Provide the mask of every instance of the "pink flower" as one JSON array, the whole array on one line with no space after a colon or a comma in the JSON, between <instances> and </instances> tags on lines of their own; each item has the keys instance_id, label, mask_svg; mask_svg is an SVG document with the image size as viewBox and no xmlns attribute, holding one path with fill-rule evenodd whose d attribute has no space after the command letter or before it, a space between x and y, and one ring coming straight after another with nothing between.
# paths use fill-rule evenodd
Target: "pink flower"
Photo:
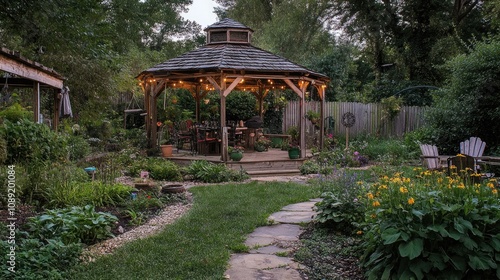
<instances>
[{"instance_id":1,"label":"pink flower","mask_svg":"<svg viewBox=\"0 0 500 280\"><path fill-rule=\"evenodd\" d=\"M357 152L356 150L354 153L355 156L358 156L359 154L358 150Z\"/></svg>"}]
</instances>

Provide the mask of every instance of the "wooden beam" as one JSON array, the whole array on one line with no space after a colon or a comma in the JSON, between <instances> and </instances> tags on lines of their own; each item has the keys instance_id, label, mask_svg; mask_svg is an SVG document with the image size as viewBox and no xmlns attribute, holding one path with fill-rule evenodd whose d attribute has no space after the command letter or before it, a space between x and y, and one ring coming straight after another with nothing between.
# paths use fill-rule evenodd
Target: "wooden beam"
<instances>
[{"instance_id":1,"label":"wooden beam","mask_svg":"<svg viewBox=\"0 0 500 280\"><path fill-rule=\"evenodd\" d=\"M285 83L301 98L303 98L304 93L303 95L302 89L301 91L295 84L294 85L292 81L288 79L284 79Z\"/></svg>"},{"instance_id":2,"label":"wooden beam","mask_svg":"<svg viewBox=\"0 0 500 280\"><path fill-rule=\"evenodd\" d=\"M221 86L216 82L214 78L209 76L208 78L207 76L207 80L214 86L215 90L219 91L221 90ZM224 83L223 79L222 82L223 83Z\"/></svg>"},{"instance_id":3,"label":"wooden beam","mask_svg":"<svg viewBox=\"0 0 500 280\"><path fill-rule=\"evenodd\" d=\"M227 97L230 92L244 79L241 77L237 77L225 90L224 88L223 96L226 97ZM222 77L221 80L223 80ZM225 88L225 85L224 86Z\"/></svg>"},{"instance_id":4,"label":"wooden beam","mask_svg":"<svg viewBox=\"0 0 500 280\"><path fill-rule=\"evenodd\" d=\"M33 88L33 95L34 111L34 122L37 123L41 123L40 120L40 83L36 82L35 82L32 84Z\"/></svg>"},{"instance_id":5,"label":"wooden beam","mask_svg":"<svg viewBox=\"0 0 500 280\"><path fill-rule=\"evenodd\" d=\"M30 67L25 64L9 58L2 55L0 55L0 70L8 72L22 77L27 78L40 83L46 84L59 89L63 88L63 80L59 78L53 76L49 74L32 67Z\"/></svg>"},{"instance_id":6,"label":"wooden beam","mask_svg":"<svg viewBox=\"0 0 500 280\"><path fill-rule=\"evenodd\" d=\"M59 122L59 98L60 94L59 90L54 90L53 97L53 128L57 133Z\"/></svg>"}]
</instances>

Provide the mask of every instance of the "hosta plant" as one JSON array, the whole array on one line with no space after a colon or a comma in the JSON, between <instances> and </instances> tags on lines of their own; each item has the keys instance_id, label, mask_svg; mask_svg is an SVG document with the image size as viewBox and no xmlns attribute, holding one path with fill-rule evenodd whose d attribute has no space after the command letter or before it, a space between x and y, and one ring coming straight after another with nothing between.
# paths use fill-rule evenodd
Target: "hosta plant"
<instances>
[{"instance_id":1,"label":"hosta plant","mask_svg":"<svg viewBox=\"0 0 500 280\"><path fill-rule=\"evenodd\" d=\"M436 172L416 170L416 177L398 173L390 177L386 176L370 186L367 195L367 206L364 240L365 255L362 262L370 279L500 279L500 202L498 194L497 184L494 180L474 183L473 176L481 176L468 170L453 173L453 166L450 175Z\"/></svg>"}]
</instances>

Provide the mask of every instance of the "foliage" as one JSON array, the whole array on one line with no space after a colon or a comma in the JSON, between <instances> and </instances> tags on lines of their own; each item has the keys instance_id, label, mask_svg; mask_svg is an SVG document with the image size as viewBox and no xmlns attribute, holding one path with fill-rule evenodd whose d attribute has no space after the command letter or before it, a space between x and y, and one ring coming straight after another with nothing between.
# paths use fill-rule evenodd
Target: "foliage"
<instances>
[{"instance_id":1,"label":"foliage","mask_svg":"<svg viewBox=\"0 0 500 280\"><path fill-rule=\"evenodd\" d=\"M138 176L140 173L140 171L149 171L151 178L156 180L177 181L182 181L182 175L181 170L178 165L170 161L159 158L151 158L141 159L139 158L133 161L128 168L128 173L132 176Z\"/></svg>"},{"instance_id":2,"label":"foliage","mask_svg":"<svg viewBox=\"0 0 500 280\"><path fill-rule=\"evenodd\" d=\"M65 244L77 243L92 244L96 242L113 236L111 232L111 228L118 219L110 213L96 212L93 205L87 205L83 207L76 206L69 208L50 210L45 211L45 213L39 216L31 218L27 224L28 227L33 236L36 236L43 240L56 238L61 240Z\"/></svg>"},{"instance_id":3,"label":"foliage","mask_svg":"<svg viewBox=\"0 0 500 280\"><path fill-rule=\"evenodd\" d=\"M130 196L131 187L120 184L106 184L99 181L87 182L63 181L55 183L47 188L44 195L49 206L54 207L83 206L89 204L98 207L121 204L120 203Z\"/></svg>"},{"instance_id":4,"label":"foliage","mask_svg":"<svg viewBox=\"0 0 500 280\"><path fill-rule=\"evenodd\" d=\"M1 272L0 277L3 279L18 279L22 280L37 279L49 279L60 280L67 279L66 272L75 265L79 263L79 257L82 250L81 244L74 243L70 244L66 244L56 239L42 240L28 236L25 237L20 234L26 235L27 233L17 232L15 259L16 264L14 273L8 271L8 258L7 254L10 250L11 244L4 240L0 240L0 252L2 252L2 261L0 265Z\"/></svg>"},{"instance_id":5,"label":"foliage","mask_svg":"<svg viewBox=\"0 0 500 280\"><path fill-rule=\"evenodd\" d=\"M46 125L38 124L25 119L22 119L14 123L4 119L3 127L0 128L0 134L2 134L7 143L7 163L26 163L36 159L43 161L47 160L56 161L61 161L67 159L67 147L65 138L53 131Z\"/></svg>"},{"instance_id":6,"label":"foliage","mask_svg":"<svg viewBox=\"0 0 500 280\"><path fill-rule=\"evenodd\" d=\"M366 223L364 227L364 246L365 253L362 263L367 270L368 279L445 279L489 279L499 277L498 258L500 251L500 202L495 181L473 183L474 176L481 176L466 171L462 174L453 173L448 176L440 172L422 171L419 167L415 172L415 177L411 174L395 173L392 177L384 176L376 183L368 185L369 190L364 196L366 203Z\"/></svg>"},{"instance_id":7,"label":"foliage","mask_svg":"<svg viewBox=\"0 0 500 280\"><path fill-rule=\"evenodd\" d=\"M69 159L72 161L76 161L82 159L89 154L91 150L90 145L83 136L77 135L69 135L67 138L67 143L69 155Z\"/></svg>"},{"instance_id":8,"label":"foliage","mask_svg":"<svg viewBox=\"0 0 500 280\"><path fill-rule=\"evenodd\" d=\"M263 126L268 129L268 133L275 134L281 134L282 132L283 115L284 109L287 103L284 92L275 90L276 91L271 91L265 96L264 100L265 112L263 117L264 121Z\"/></svg>"},{"instance_id":9,"label":"foliage","mask_svg":"<svg viewBox=\"0 0 500 280\"><path fill-rule=\"evenodd\" d=\"M0 133L0 165L4 164L7 159L7 143L6 141Z\"/></svg>"},{"instance_id":10,"label":"foliage","mask_svg":"<svg viewBox=\"0 0 500 280\"><path fill-rule=\"evenodd\" d=\"M426 119L433 133L433 143L443 149L445 153L453 154L458 152L458 144L471 136L480 137L490 147L500 146L500 140L496 134L500 129L500 101L497 97L500 87L500 40L493 40L489 42L477 43L470 54L459 56L449 62L448 66L451 72L448 85L436 96L435 106L428 111Z\"/></svg>"},{"instance_id":11,"label":"foliage","mask_svg":"<svg viewBox=\"0 0 500 280\"><path fill-rule=\"evenodd\" d=\"M389 122L393 120L399 113L401 109L402 101L402 99L394 96L389 96L391 97L384 98L380 101L383 106L383 110L382 111L383 115L383 119L387 120Z\"/></svg>"},{"instance_id":12,"label":"foliage","mask_svg":"<svg viewBox=\"0 0 500 280\"><path fill-rule=\"evenodd\" d=\"M271 141L270 139L266 137L261 135L255 142L254 145L255 150L258 151L267 151L271 145Z\"/></svg>"},{"instance_id":13,"label":"foliage","mask_svg":"<svg viewBox=\"0 0 500 280\"><path fill-rule=\"evenodd\" d=\"M194 180L198 180L207 183L216 183L234 181L242 181L248 178L248 175L241 170L239 172L228 168L225 164L215 164L207 161L201 160L192 162L187 168L186 171L188 174L193 176Z\"/></svg>"},{"instance_id":14,"label":"foliage","mask_svg":"<svg viewBox=\"0 0 500 280\"><path fill-rule=\"evenodd\" d=\"M286 134L287 134L291 136L290 145L298 146L299 144L299 139L300 133L297 127L298 126L291 126L287 129Z\"/></svg>"},{"instance_id":15,"label":"foliage","mask_svg":"<svg viewBox=\"0 0 500 280\"><path fill-rule=\"evenodd\" d=\"M32 119L32 112L28 111L27 109L22 107L19 103L13 103L13 104L0 111L0 120L7 120L14 123L22 119Z\"/></svg>"},{"instance_id":16,"label":"foliage","mask_svg":"<svg viewBox=\"0 0 500 280\"><path fill-rule=\"evenodd\" d=\"M365 192L365 190L361 183L357 174L348 172L345 169L341 170L336 170L332 173L326 176L321 176L317 181L317 185L325 192L320 196L324 199L316 204L318 212L316 219L319 222L327 225L345 233L353 233L360 229L364 220L365 208L362 198Z\"/></svg>"},{"instance_id":17,"label":"foliage","mask_svg":"<svg viewBox=\"0 0 500 280\"><path fill-rule=\"evenodd\" d=\"M244 153L245 149L243 146L228 146L228 153L238 152L240 153Z\"/></svg>"},{"instance_id":18,"label":"foliage","mask_svg":"<svg viewBox=\"0 0 500 280\"><path fill-rule=\"evenodd\" d=\"M228 120L232 120L236 121L241 120L245 120L249 119L253 116L257 115L256 107L257 103L255 96L248 92L235 91L228 95L226 102L226 117Z\"/></svg>"}]
</instances>

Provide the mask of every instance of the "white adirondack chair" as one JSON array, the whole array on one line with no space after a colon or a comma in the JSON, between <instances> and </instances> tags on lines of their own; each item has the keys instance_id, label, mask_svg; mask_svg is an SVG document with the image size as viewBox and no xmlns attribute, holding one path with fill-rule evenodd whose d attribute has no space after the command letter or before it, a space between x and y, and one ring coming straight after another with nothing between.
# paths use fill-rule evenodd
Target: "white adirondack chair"
<instances>
[{"instance_id":1,"label":"white adirondack chair","mask_svg":"<svg viewBox=\"0 0 500 280\"><path fill-rule=\"evenodd\" d=\"M422 154L421 159L422 157L423 165L428 168L432 170L445 168L446 166L446 160L447 156L439 156L438 150L436 146L434 145L425 144L421 144L420 147Z\"/></svg>"},{"instance_id":2,"label":"white adirondack chair","mask_svg":"<svg viewBox=\"0 0 500 280\"><path fill-rule=\"evenodd\" d=\"M480 163L479 157L482 157L486 146L486 143L482 141L479 137L470 137L470 139L468 139L460 143L460 153L466 155L473 157L475 162L475 167L474 171L477 171L479 168L478 164Z\"/></svg>"}]
</instances>

